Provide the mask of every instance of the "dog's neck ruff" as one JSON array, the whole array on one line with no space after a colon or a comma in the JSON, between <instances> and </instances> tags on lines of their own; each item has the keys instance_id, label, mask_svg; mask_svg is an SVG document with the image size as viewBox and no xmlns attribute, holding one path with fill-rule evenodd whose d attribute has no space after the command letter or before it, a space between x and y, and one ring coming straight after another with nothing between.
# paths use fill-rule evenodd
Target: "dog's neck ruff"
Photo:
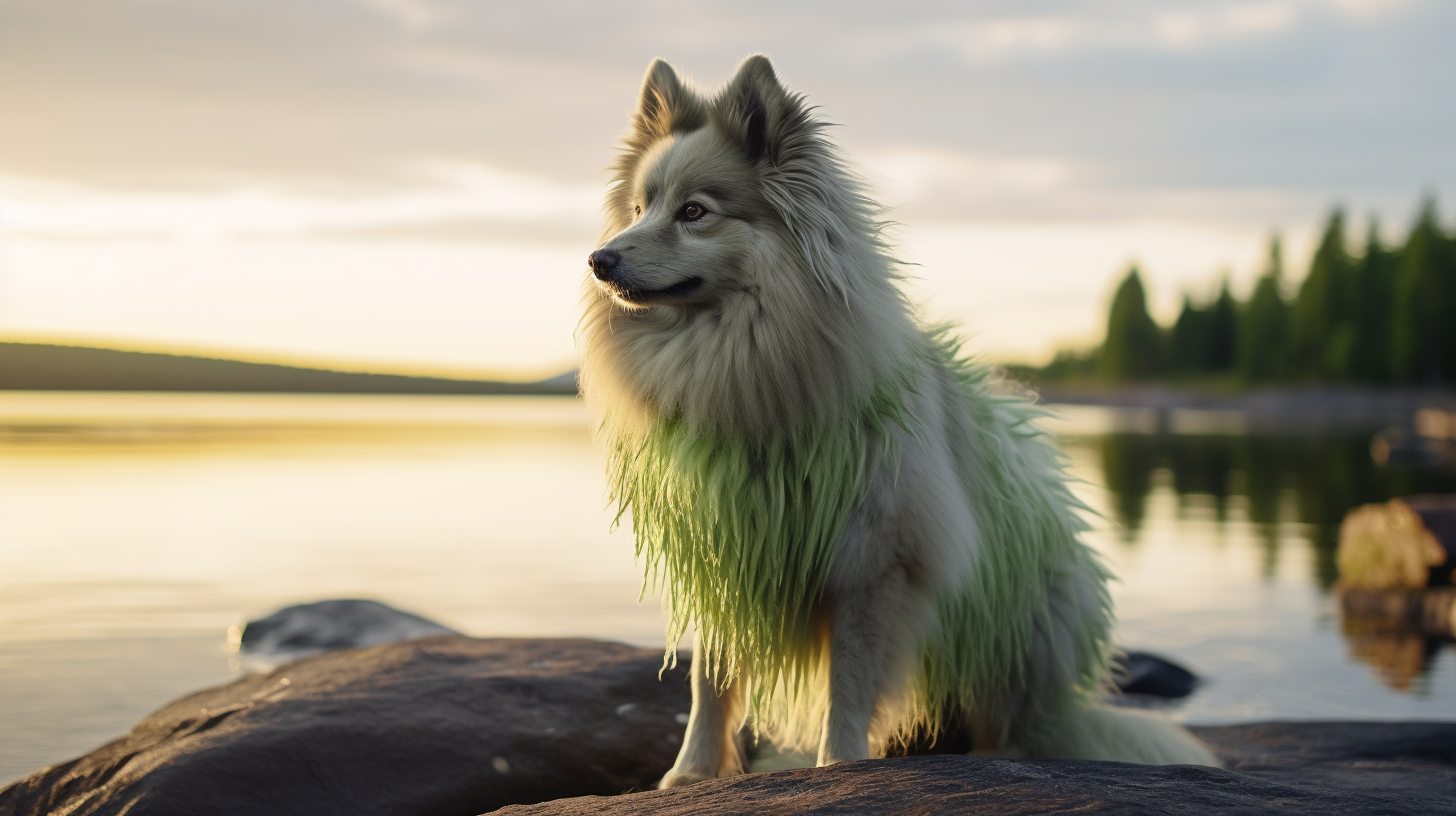
<instances>
[{"instance_id":1,"label":"dog's neck ruff","mask_svg":"<svg viewBox=\"0 0 1456 816\"><path fill-rule=\"evenodd\" d=\"M691 627L697 627L698 647L711 661L713 675L724 684L747 671L759 693L774 686L796 687L810 668L813 606L825 582L834 543L866 490L868 465L874 455L894 456L887 426L904 423L902 399L915 373L907 370L904 378L877 389L859 412L822 425L803 426L795 433L764 438L695 432L680 418L659 418L643 437L621 436L608 442L610 495L618 505L618 519L631 510L638 558L646 564L645 594L649 587L660 592L668 619L666 661L674 661L676 645Z\"/></svg>"}]
</instances>

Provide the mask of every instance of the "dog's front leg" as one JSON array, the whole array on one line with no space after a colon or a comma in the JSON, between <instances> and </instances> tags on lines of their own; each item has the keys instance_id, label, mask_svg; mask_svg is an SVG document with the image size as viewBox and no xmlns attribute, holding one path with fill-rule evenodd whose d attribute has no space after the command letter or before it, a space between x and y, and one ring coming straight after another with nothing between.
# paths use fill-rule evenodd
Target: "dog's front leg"
<instances>
[{"instance_id":1,"label":"dog's front leg","mask_svg":"<svg viewBox=\"0 0 1456 816\"><path fill-rule=\"evenodd\" d=\"M828 598L830 702L818 757L818 766L870 757L869 732L881 697L893 691L902 681L918 635L921 614L904 571L892 568L873 581L850 587L842 586Z\"/></svg>"},{"instance_id":2,"label":"dog's front leg","mask_svg":"<svg viewBox=\"0 0 1456 816\"><path fill-rule=\"evenodd\" d=\"M879 638L874 625L874 617L866 606L842 600L831 605L830 626L830 701L817 762L819 766L869 757L868 737L880 680L881 649L877 648Z\"/></svg>"},{"instance_id":3,"label":"dog's front leg","mask_svg":"<svg viewBox=\"0 0 1456 816\"><path fill-rule=\"evenodd\" d=\"M658 784L663 789L690 784L707 779L736 775L743 772L743 760L737 737L746 716L745 696L741 679L736 678L724 689L720 690L710 672L704 648L700 641L693 654L691 669L692 706L682 748L674 765Z\"/></svg>"}]
</instances>

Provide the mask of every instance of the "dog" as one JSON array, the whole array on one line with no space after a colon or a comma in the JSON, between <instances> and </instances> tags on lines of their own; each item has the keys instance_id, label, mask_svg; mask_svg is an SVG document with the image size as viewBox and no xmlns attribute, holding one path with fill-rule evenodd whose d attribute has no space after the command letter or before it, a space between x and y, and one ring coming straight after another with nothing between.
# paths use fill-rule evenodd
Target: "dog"
<instances>
[{"instance_id":1,"label":"dog","mask_svg":"<svg viewBox=\"0 0 1456 816\"><path fill-rule=\"evenodd\" d=\"M648 68L607 196L605 238L589 256L579 341L581 388L607 453L609 490L620 520L630 511L637 552L668 616L668 663L688 630L697 631L690 670L693 702L680 755L659 785L665 788L744 772L739 734L750 714L755 731L787 751L816 752L818 765L873 757L914 736L942 737L951 730L976 753L1016 758L1081 758L1156 764L1218 764L1188 731L1147 713L1100 707L1094 701L1109 679L1111 613L1106 570L1079 537L1085 528L1053 447L1032 425L1038 411L1027 399L1006 395L989 366L965 358L946 327L922 327L906 299L876 206L802 96L784 89L766 56L750 56L721 91L705 96L659 59Z\"/></svg>"}]
</instances>

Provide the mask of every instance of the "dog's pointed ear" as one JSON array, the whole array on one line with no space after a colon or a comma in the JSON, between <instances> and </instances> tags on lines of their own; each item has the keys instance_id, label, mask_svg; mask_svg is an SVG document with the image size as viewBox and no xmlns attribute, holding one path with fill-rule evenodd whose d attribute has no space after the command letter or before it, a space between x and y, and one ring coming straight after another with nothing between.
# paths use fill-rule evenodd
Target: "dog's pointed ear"
<instances>
[{"instance_id":1,"label":"dog's pointed ear","mask_svg":"<svg viewBox=\"0 0 1456 816\"><path fill-rule=\"evenodd\" d=\"M716 109L724 126L739 142L750 161L768 158L771 163L777 164L786 139L809 122L807 113L797 96L790 94L780 83L769 59L760 53L745 59L718 99Z\"/></svg>"},{"instance_id":2,"label":"dog's pointed ear","mask_svg":"<svg viewBox=\"0 0 1456 816\"><path fill-rule=\"evenodd\" d=\"M638 108L634 116L634 124L639 136L648 140L669 135L675 131L690 131L701 127L707 118L702 100L690 86L682 81L667 62L659 58L649 65L640 91Z\"/></svg>"}]
</instances>

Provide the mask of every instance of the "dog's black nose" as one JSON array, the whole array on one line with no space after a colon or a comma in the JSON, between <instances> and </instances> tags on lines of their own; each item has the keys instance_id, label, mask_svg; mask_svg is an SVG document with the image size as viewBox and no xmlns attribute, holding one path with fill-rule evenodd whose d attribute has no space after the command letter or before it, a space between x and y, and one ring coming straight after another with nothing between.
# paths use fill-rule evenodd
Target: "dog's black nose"
<instances>
[{"instance_id":1,"label":"dog's black nose","mask_svg":"<svg viewBox=\"0 0 1456 816\"><path fill-rule=\"evenodd\" d=\"M589 254L588 263L592 270L595 277L604 281L609 279L612 272L621 259L620 252L608 249L599 249Z\"/></svg>"}]
</instances>

